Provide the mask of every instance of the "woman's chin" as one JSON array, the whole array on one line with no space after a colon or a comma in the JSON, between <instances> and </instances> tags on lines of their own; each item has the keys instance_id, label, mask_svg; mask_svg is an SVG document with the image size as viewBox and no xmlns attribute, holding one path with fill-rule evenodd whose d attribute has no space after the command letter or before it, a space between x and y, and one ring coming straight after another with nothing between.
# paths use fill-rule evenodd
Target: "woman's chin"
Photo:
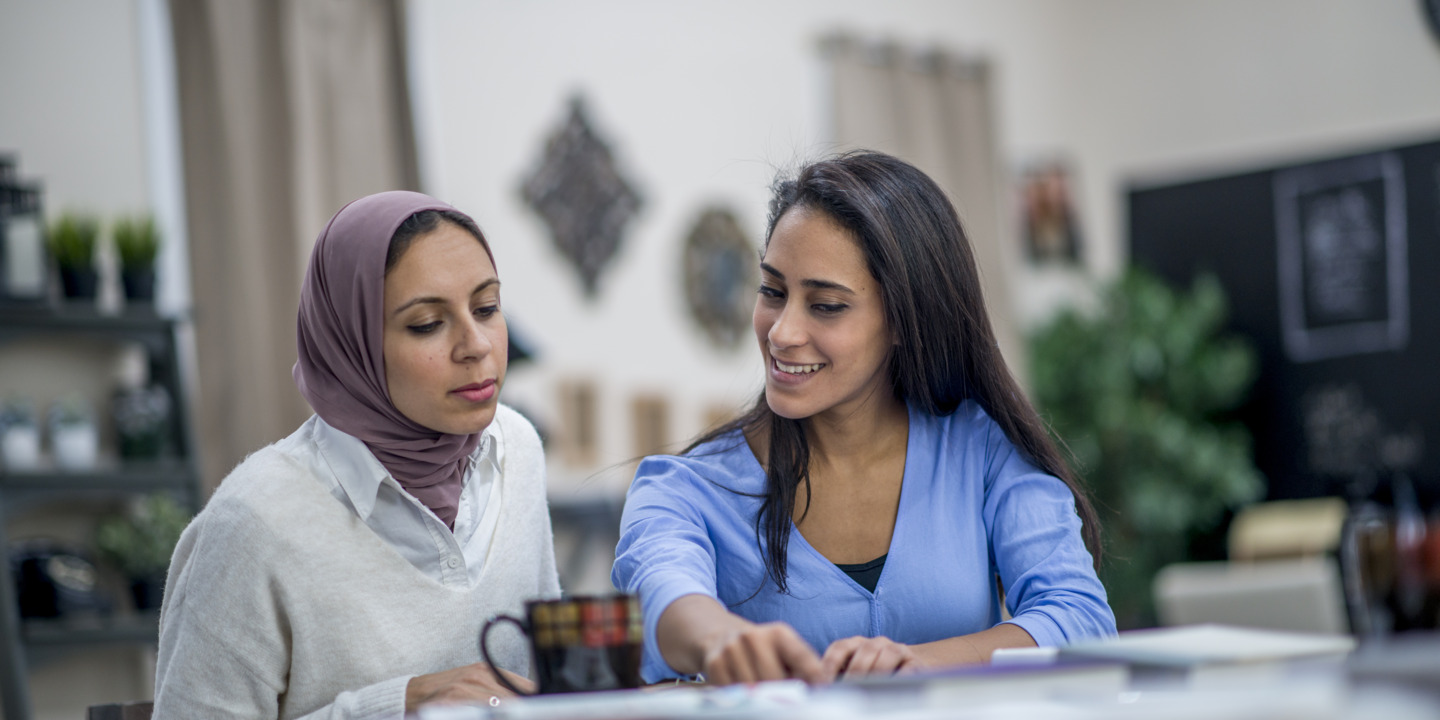
<instances>
[{"instance_id":1,"label":"woman's chin","mask_svg":"<svg viewBox=\"0 0 1440 720\"><path fill-rule=\"evenodd\" d=\"M792 420L801 420L809 417L814 414L813 410L788 398L776 397L774 393L766 392L767 405L774 414L780 417Z\"/></svg>"},{"instance_id":2,"label":"woman's chin","mask_svg":"<svg viewBox=\"0 0 1440 720\"><path fill-rule=\"evenodd\" d=\"M457 435L469 435L478 433L484 430L493 422L496 410L495 405L491 403L490 407L479 410L440 419L433 423L422 423L434 431L446 434Z\"/></svg>"}]
</instances>

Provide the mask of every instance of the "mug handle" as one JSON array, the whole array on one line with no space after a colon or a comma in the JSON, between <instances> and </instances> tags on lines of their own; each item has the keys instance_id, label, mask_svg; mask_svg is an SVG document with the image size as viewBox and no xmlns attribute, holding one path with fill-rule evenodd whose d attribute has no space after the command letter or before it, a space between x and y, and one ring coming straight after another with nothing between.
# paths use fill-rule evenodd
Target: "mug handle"
<instances>
[{"instance_id":1,"label":"mug handle","mask_svg":"<svg viewBox=\"0 0 1440 720\"><path fill-rule=\"evenodd\" d=\"M525 623L517 618L507 615L499 615L489 618L482 629L479 641L479 648L486 663L490 665L493 673L502 685L519 696L532 695L536 693L527 693L514 686L505 676L498 666L491 658L486 641L489 632L497 623L508 622L513 623L522 633L526 633Z\"/></svg>"}]
</instances>

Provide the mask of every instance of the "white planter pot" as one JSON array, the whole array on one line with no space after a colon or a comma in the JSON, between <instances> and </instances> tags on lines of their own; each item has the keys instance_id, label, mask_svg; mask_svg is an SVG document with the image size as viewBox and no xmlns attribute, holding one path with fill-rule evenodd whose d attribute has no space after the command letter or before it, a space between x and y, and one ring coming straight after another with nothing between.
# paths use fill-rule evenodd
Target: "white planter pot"
<instances>
[{"instance_id":1,"label":"white planter pot","mask_svg":"<svg viewBox=\"0 0 1440 720\"><path fill-rule=\"evenodd\" d=\"M17 426L8 428L0 436L0 451L5 467L15 470L36 470L40 462L40 437L38 429L32 426Z\"/></svg>"},{"instance_id":2,"label":"white planter pot","mask_svg":"<svg viewBox=\"0 0 1440 720\"><path fill-rule=\"evenodd\" d=\"M85 470L95 468L98 451L98 437L94 425L67 425L54 428L52 442L56 465L61 469L74 470Z\"/></svg>"}]
</instances>

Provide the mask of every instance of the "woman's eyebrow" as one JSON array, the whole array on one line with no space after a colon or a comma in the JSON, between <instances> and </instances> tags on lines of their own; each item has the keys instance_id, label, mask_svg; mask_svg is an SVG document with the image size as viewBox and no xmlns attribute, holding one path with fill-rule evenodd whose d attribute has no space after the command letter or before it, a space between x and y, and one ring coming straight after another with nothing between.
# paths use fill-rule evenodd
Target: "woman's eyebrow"
<instances>
[{"instance_id":1,"label":"woman's eyebrow","mask_svg":"<svg viewBox=\"0 0 1440 720\"><path fill-rule=\"evenodd\" d=\"M445 299L437 296L422 296L410 300L398 307L392 312L392 316L396 315L413 306L421 304L433 304L445 302ZM498 286L501 282L496 278L489 278L478 285L472 290L471 295L479 293L487 289L493 285Z\"/></svg>"},{"instance_id":2,"label":"woman's eyebrow","mask_svg":"<svg viewBox=\"0 0 1440 720\"><path fill-rule=\"evenodd\" d=\"M852 295L856 294L853 290L842 284L827 280L813 279L803 279L800 284L804 287L815 289L825 289L837 291ZM772 266L762 262L760 266L763 271L779 280L784 281L786 277Z\"/></svg>"}]
</instances>

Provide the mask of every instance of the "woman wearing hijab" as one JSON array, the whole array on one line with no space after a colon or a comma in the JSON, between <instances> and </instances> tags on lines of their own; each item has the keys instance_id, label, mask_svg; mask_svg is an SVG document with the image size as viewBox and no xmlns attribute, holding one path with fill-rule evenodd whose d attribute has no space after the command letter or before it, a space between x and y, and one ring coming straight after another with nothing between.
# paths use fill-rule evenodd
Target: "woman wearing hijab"
<instances>
[{"instance_id":1,"label":"woman wearing hijab","mask_svg":"<svg viewBox=\"0 0 1440 720\"><path fill-rule=\"evenodd\" d=\"M154 718L399 718L428 702L488 702L509 694L495 679L498 672L527 687L528 653L520 635L493 638L491 650L499 668L478 662L478 634L488 616L518 613L527 599L559 596L540 442L531 424L497 401L506 370L507 336L493 254L474 221L448 205L416 192L388 192L361 198L338 211L316 241L301 293L294 381L316 414L288 437L251 455L230 473L180 540L173 558L162 607Z\"/></svg>"}]
</instances>

